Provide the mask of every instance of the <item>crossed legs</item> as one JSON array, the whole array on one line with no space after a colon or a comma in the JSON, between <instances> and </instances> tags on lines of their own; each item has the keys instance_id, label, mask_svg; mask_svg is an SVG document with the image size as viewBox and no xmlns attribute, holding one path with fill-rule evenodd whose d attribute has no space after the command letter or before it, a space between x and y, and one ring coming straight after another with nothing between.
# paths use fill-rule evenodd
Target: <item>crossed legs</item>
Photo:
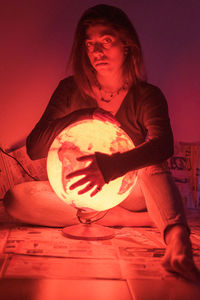
<instances>
[{"instance_id":1,"label":"crossed legs","mask_svg":"<svg viewBox=\"0 0 200 300\"><path fill-rule=\"evenodd\" d=\"M4 200L4 205L9 215L22 222L25 223L40 225L45 226L61 227L78 223L77 215L77 210L59 199L50 186L49 182L45 181L36 182L27 182L17 185L6 193ZM108 226L122 225L121 226L149 226L153 225L153 222L146 211L137 213L130 211L122 207L118 206L109 210L105 217L97 222L103 225Z\"/></svg>"},{"instance_id":2,"label":"crossed legs","mask_svg":"<svg viewBox=\"0 0 200 300\"><path fill-rule=\"evenodd\" d=\"M154 223L159 228L166 242L166 252L163 261L163 265L167 270L178 273L183 277L190 280L196 280L199 276L198 271L193 262L191 243L189 237L188 229L181 197L176 187L170 174L154 166L142 169L138 173L138 181L132 192L126 200L116 207L110 210L98 223L107 226L121 225L124 226L154 226ZM16 186L7 192L4 199L4 204L7 211L10 215L24 223L28 223L47 226L61 227L78 223L76 214L77 210L66 204L58 198L51 188L48 182L27 182ZM148 212L145 210L147 206Z\"/></svg>"},{"instance_id":3,"label":"crossed legs","mask_svg":"<svg viewBox=\"0 0 200 300\"><path fill-rule=\"evenodd\" d=\"M78 223L76 215L76 209L66 204L58 198L52 189L48 181L34 181L30 182L27 182L17 185L13 188L9 190L6 194L4 198L4 204L5 208L9 215L20 221L24 223L34 224L38 225L54 227L60 227L73 224Z\"/></svg>"}]
</instances>

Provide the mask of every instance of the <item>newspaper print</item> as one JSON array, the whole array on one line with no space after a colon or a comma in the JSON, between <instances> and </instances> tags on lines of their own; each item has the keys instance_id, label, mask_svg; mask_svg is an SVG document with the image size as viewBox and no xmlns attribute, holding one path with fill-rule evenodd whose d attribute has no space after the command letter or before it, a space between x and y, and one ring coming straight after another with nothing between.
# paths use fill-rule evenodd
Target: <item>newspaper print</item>
<instances>
[{"instance_id":1,"label":"newspaper print","mask_svg":"<svg viewBox=\"0 0 200 300\"><path fill-rule=\"evenodd\" d=\"M180 143L186 162L186 169L188 173L189 181L193 196L194 204L195 209L200 207L200 143L187 143L181 142L183 143Z\"/></svg>"},{"instance_id":2,"label":"newspaper print","mask_svg":"<svg viewBox=\"0 0 200 300\"><path fill-rule=\"evenodd\" d=\"M13 255L10 256L8 265L6 271L4 274L4 278L13 277L40 278L46 278L69 279L81 279L85 278L102 279L120 279L122 276L120 266L118 260L92 259L75 259L67 258L45 257L45 260L43 257L33 256Z\"/></svg>"},{"instance_id":3,"label":"newspaper print","mask_svg":"<svg viewBox=\"0 0 200 300\"><path fill-rule=\"evenodd\" d=\"M1 152L0 153L0 198L3 198L7 190L11 188L15 185L19 184L26 181L31 181L35 179L29 177L16 161L11 157L9 157ZM46 165L46 159L41 159L33 161L27 155L25 146L21 148L9 153L12 156L17 159L27 172L33 177L37 180L48 180L47 176Z\"/></svg>"}]
</instances>

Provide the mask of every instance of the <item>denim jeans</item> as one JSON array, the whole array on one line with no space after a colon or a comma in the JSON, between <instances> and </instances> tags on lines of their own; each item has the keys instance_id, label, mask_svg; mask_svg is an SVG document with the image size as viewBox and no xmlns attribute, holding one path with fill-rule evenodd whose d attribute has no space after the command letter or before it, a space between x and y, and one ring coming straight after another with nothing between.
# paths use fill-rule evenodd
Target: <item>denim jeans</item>
<instances>
[{"instance_id":1,"label":"denim jeans","mask_svg":"<svg viewBox=\"0 0 200 300\"><path fill-rule=\"evenodd\" d=\"M137 181L130 194L120 205L125 208L132 211L143 211L148 210L151 217L155 224L163 235L165 238L165 233L167 228L176 224L180 224L186 226L189 230L186 219L184 207L181 195L175 183L166 162L160 164L147 167L138 170L138 177Z\"/></svg>"}]
</instances>

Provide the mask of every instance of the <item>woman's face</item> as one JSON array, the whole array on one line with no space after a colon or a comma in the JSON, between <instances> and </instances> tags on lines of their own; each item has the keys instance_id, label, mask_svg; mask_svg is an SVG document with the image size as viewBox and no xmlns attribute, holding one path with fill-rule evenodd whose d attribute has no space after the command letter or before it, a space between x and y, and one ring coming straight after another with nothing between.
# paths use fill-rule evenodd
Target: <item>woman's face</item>
<instances>
[{"instance_id":1,"label":"woman's face","mask_svg":"<svg viewBox=\"0 0 200 300\"><path fill-rule=\"evenodd\" d=\"M103 25L98 24L98 25L91 26L87 29L86 33L87 37L85 41L88 56L91 64L98 74L104 75L103 74L107 75L109 74L111 75L117 72L121 72L124 61L124 45L120 39L118 34L116 30L109 26Z\"/></svg>"}]
</instances>

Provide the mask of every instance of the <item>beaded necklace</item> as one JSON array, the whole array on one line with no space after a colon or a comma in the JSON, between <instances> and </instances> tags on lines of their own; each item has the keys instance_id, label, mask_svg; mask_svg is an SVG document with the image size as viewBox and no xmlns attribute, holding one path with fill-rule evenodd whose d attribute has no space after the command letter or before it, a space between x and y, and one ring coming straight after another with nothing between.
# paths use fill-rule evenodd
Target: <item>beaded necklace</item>
<instances>
[{"instance_id":1,"label":"beaded necklace","mask_svg":"<svg viewBox=\"0 0 200 300\"><path fill-rule=\"evenodd\" d=\"M115 98L118 94L119 95L121 91L124 91L128 89L128 80L126 80L120 88L115 91L109 92L111 91L106 91L102 88L100 84L98 82L98 86L101 98L99 99L102 101L108 103L112 101L114 97Z\"/></svg>"}]
</instances>

